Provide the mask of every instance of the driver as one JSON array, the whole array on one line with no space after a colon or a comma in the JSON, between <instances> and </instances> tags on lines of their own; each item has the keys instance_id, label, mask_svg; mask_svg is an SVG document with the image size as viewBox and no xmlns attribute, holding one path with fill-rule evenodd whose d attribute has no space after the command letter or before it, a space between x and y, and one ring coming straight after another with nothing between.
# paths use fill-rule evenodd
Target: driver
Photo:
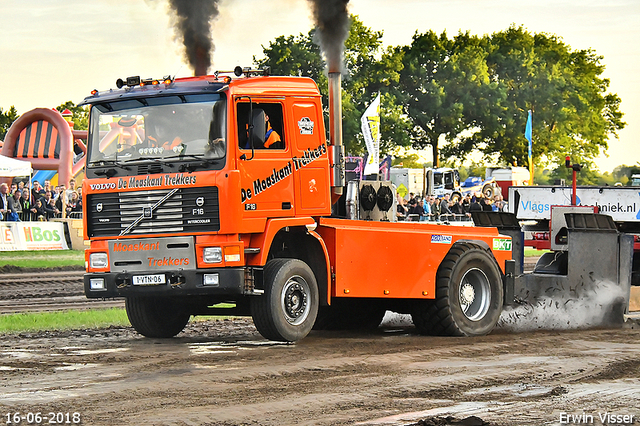
<instances>
[{"instance_id":1,"label":"driver","mask_svg":"<svg viewBox=\"0 0 640 426\"><path fill-rule=\"evenodd\" d=\"M176 120L180 118L175 116L175 111L169 112L172 116L168 118L164 117L165 114L158 114L152 117L152 120L147 119L150 123L147 137L151 147L161 147L165 150L172 150L182 144L182 139L178 136L172 137L175 133L172 128L176 126Z\"/></svg>"}]
</instances>

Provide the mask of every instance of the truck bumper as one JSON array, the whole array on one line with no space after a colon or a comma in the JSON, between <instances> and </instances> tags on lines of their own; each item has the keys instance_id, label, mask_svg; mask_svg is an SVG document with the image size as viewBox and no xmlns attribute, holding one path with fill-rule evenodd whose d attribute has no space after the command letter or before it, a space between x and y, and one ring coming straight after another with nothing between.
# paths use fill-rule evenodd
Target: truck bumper
<instances>
[{"instance_id":1,"label":"truck bumper","mask_svg":"<svg viewBox=\"0 0 640 426\"><path fill-rule=\"evenodd\" d=\"M156 271L125 273L120 272L88 273L84 275L84 290L87 298L108 298L134 296L179 296L202 295L233 295L252 294L253 288L245 288L245 268L220 268L218 269L210 269L171 271L164 271L160 273ZM148 285L134 285L133 275L140 276L147 275L151 276L164 275L165 283ZM205 274L209 280L205 285Z\"/></svg>"}]
</instances>

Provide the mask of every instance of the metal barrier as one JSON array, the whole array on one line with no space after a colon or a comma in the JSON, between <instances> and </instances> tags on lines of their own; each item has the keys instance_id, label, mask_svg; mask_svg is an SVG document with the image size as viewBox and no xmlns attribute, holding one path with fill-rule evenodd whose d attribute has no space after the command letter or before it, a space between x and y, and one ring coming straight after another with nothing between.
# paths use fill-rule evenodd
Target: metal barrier
<instances>
[{"instance_id":1,"label":"metal barrier","mask_svg":"<svg viewBox=\"0 0 640 426\"><path fill-rule=\"evenodd\" d=\"M417 214L409 214L404 221L421 222L441 223L443 222L447 223L456 222L470 222L472 221L470 216L457 214L450 214L440 215L437 219L433 214L429 214L421 216Z\"/></svg>"}]
</instances>

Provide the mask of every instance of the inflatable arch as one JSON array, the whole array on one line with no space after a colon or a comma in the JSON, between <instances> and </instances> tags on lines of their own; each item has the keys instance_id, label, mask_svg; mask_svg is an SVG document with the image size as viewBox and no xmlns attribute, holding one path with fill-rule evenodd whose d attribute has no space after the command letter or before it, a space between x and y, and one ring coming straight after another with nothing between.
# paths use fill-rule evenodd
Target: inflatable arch
<instances>
[{"instance_id":1,"label":"inflatable arch","mask_svg":"<svg viewBox=\"0 0 640 426\"><path fill-rule=\"evenodd\" d=\"M58 174L58 182L68 187L70 179L78 173L84 166L85 161L84 157L74 165L74 141L86 155L86 147L81 139L86 139L87 135L86 131L73 130L71 125L56 109L38 108L22 114L12 125L6 134L4 143L0 152L4 156L31 161L34 170L56 170Z\"/></svg>"}]
</instances>

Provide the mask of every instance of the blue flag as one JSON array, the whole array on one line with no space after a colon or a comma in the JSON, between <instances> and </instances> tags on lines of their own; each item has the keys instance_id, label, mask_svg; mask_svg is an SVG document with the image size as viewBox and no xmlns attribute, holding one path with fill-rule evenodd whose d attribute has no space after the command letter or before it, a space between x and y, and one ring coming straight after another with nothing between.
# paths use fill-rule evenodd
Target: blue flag
<instances>
[{"instance_id":1,"label":"blue flag","mask_svg":"<svg viewBox=\"0 0 640 426\"><path fill-rule=\"evenodd\" d=\"M532 112L530 109L528 112L528 119L526 125L525 133L525 137L528 141L529 142L528 149L528 155L530 160L532 156Z\"/></svg>"},{"instance_id":2,"label":"blue flag","mask_svg":"<svg viewBox=\"0 0 640 426\"><path fill-rule=\"evenodd\" d=\"M532 112L530 109L528 112L528 119L526 124L525 133L525 137L528 141L528 158L530 175L529 180L529 185L533 185L533 179L534 173L533 169L532 148Z\"/></svg>"}]
</instances>

